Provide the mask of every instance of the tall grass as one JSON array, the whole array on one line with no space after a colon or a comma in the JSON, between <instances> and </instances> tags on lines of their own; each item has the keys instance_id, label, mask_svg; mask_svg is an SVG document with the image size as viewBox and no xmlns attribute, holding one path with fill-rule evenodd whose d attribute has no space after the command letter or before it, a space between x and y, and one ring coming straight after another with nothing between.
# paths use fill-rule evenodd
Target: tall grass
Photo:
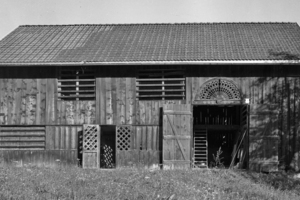
<instances>
[{"instance_id":1,"label":"tall grass","mask_svg":"<svg viewBox=\"0 0 300 200\"><path fill-rule=\"evenodd\" d=\"M195 199L268 199L300 199L300 187L298 182L287 177L283 177L240 171L236 171L224 169L178 170L148 170L136 168L126 168L111 170L88 170L75 167L41 168L32 166L19 168L11 166L2 166L0 169L0 199L105 199L125 199L129 200L134 199ZM290 182L289 187L285 183Z\"/></svg>"}]
</instances>

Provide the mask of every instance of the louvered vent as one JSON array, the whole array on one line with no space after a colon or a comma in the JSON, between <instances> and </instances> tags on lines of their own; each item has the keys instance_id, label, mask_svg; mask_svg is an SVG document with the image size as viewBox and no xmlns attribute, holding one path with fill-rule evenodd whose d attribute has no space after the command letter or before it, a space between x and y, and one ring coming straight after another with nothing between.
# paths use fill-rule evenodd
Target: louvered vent
<instances>
[{"instance_id":1,"label":"louvered vent","mask_svg":"<svg viewBox=\"0 0 300 200\"><path fill-rule=\"evenodd\" d=\"M186 83L185 74L185 67L156 67L158 68L146 66L148 67L141 68L137 70L137 77L136 81L137 91L137 100L185 100L185 87Z\"/></svg>"},{"instance_id":2,"label":"louvered vent","mask_svg":"<svg viewBox=\"0 0 300 200\"><path fill-rule=\"evenodd\" d=\"M58 99L65 100L94 100L95 98L95 72L93 68L85 67L73 67L71 68L60 68L59 70L58 91Z\"/></svg>"},{"instance_id":3,"label":"louvered vent","mask_svg":"<svg viewBox=\"0 0 300 200\"><path fill-rule=\"evenodd\" d=\"M44 150L45 148L45 127L43 126L15 126L13 127L0 127L0 150Z\"/></svg>"}]
</instances>

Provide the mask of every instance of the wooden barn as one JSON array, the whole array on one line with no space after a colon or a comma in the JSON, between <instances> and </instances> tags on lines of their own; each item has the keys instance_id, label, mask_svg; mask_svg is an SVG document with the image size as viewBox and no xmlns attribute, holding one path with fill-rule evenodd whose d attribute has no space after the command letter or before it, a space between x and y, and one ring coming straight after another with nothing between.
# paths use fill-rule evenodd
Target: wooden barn
<instances>
[{"instance_id":1,"label":"wooden barn","mask_svg":"<svg viewBox=\"0 0 300 200\"><path fill-rule=\"evenodd\" d=\"M80 165L86 168L114 168L123 166L177 168L203 168L215 166L217 151L221 152L222 162L225 167L236 167L262 171L276 171L282 169L299 170L300 164L300 78L300 27L295 23L188 23L184 24L114 24L92 25L30 25L20 26L0 41L0 162L21 165L55 166L60 165Z\"/></svg>"}]
</instances>

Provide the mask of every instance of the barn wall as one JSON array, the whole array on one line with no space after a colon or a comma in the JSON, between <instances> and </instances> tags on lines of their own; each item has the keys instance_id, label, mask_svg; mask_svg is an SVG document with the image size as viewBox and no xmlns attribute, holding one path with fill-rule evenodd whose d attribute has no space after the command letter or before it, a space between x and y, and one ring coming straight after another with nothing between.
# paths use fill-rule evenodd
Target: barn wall
<instances>
[{"instance_id":1,"label":"barn wall","mask_svg":"<svg viewBox=\"0 0 300 200\"><path fill-rule=\"evenodd\" d=\"M151 167L157 167L161 162L161 127L157 126L133 126L131 144L131 148L127 151L123 151L117 150L117 166L128 166Z\"/></svg>"},{"instance_id":2,"label":"barn wall","mask_svg":"<svg viewBox=\"0 0 300 200\"><path fill-rule=\"evenodd\" d=\"M71 164L75 165L80 164L78 160L82 158L82 126L47 126L43 128L42 126L36 127L37 126L31 127L26 126L24 127L4 127L0 128L0 140L1 146L0 157L4 162L13 163L16 165L34 165L45 166L66 165ZM15 136L19 136L17 142ZM5 144L6 148L3 148Z\"/></svg>"},{"instance_id":3,"label":"barn wall","mask_svg":"<svg viewBox=\"0 0 300 200\"><path fill-rule=\"evenodd\" d=\"M0 125L37 125L46 123L46 110L47 86L47 79L0 79Z\"/></svg>"},{"instance_id":4,"label":"barn wall","mask_svg":"<svg viewBox=\"0 0 300 200\"><path fill-rule=\"evenodd\" d=\"M99 124L104 125L115 124L113 125L128 124L135 124L135 78L96 78L96 122Z\"/></svg>"},{"instance_id":5,"label":"barn wall","mask_svg":"<svg viewBox=\"0 0 300 200\"><path fill-rule=\"evenodd\" d=\"M39 70L36 74L32 73L37 68L32 68L24 74L17 73L21 68L12 70L8 68L2 70L0 82L0 125L39 125L46 126L46 138L57 134L57 127L70 127L70 131L75 127L80 127L85 123L105 125L119 125L126 124L141 127L161 127L161 121L159 114L163 103L169 103L182 104L186 101L137 101L135 94L135 78L128 77L135 73L132 66L130 72L123 69L122 73L128 73L122 77L116 68L108 67L104 77L102 71L96 72L102 75L96 77L96 101L65 101L57 100L57 81L54 70L47 67L46 71L49 75L42 75L43 70ZM199 89L203 83L212 78L225 76L235 82L240 89L244 98L250 98L250 161L256 161L252 168L260 168L259 162L277 160L273 155L278 155L278 159L282 168L290 168L299 170L300 162L299 156L300 152L300 131L299 127L300 111L300 105L299 96L300 82L298 77L283 77L293 75L300 74L299 70L295 67L286 68L278 67L252 67L238 66L234 67L224 66L221 71L219 66L193 66L187 69L187 104L199 99ZM34 151L32 159L43 160L48 159L48 151L52 152L50 160L65 158L73 162L77 162L78 154L74 149L69 149L47 149L43 151ZM6 159L11 158L16 159L28 154L25 150L4 150L0 152ZM47 141L46 148L54 144ZM140 154L149 150L136 150ZM279 149L273 148L278 143ZM66 132L68 138L70 132ZM143 160L146 156L137 160Z\"/></svg>"},{"instance_id":6,"label":"barn wall","mask_svg":"<svg viewBox=\"0 0 300 200\"><path fill-rule=\"evenodd\" d=\"M244 98L250 98L250 117L249 124L250 128L249 137L249 143L250 169L270 171L275 170L279 160L279 167L283 169L290 169L299 170L300 164L300 125L300 103L299 99L300 93L300 79L296 77L238 77L222 77L232 79L239 88ZM192 86L191 89L191 98L193 102L199 100L199 93L201 85L212 78L210 77L200 77L202 78L191 77Z\"/></svg>"}]
</instances>

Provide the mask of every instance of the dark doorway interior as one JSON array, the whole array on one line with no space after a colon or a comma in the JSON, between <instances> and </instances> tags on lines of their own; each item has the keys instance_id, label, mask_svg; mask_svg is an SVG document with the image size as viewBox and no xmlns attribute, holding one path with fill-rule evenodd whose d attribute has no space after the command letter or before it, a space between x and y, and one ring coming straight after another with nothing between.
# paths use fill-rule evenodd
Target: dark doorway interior
<instances>
[{"instance_id":1,"label":"dark doorway interior","mask_svg":"<svg viewBox=\"0 0 300 200\"><path fill-rule=\"evenodd\" d=\"M222 154L221 152L220 158L222 163L225 167L229 167L232 159L233 149L235 143L236 131L232 130L208 130L208 163L210 167L212 167L216 165L216 161L214 157L215 156L216 158L218 150L221 150Z\"/></svg>"},{"instance_id":2,"label":"dark doorway interior","mask_svg":"<svg viewBox=\"0 0 300 200\"><path fill-rule=\"evenodd\" d=\"M114 126L108 125L106 126L101 126L101 133L100 156L100 168L115 168L116 164L116 127Z\"/></svg>"},{"instance_id":3,"label":"dark doorway interior","mask_svg":"<svg viewBox=\"0 0 300 200\"><path fill-rule=\"evenodd\" d=\"M215 166L216 162L215 156L217 155L217 151L220 149L223 152L220 156L223 166L228 167L230 166L238 140L241 131L243 126L243 105L198 105L194 107L193 111L194 123L194 160L196 164L199 163L203 166ZM233 162L236 163L237 159Z\"/></svg>"}]
</instances>

